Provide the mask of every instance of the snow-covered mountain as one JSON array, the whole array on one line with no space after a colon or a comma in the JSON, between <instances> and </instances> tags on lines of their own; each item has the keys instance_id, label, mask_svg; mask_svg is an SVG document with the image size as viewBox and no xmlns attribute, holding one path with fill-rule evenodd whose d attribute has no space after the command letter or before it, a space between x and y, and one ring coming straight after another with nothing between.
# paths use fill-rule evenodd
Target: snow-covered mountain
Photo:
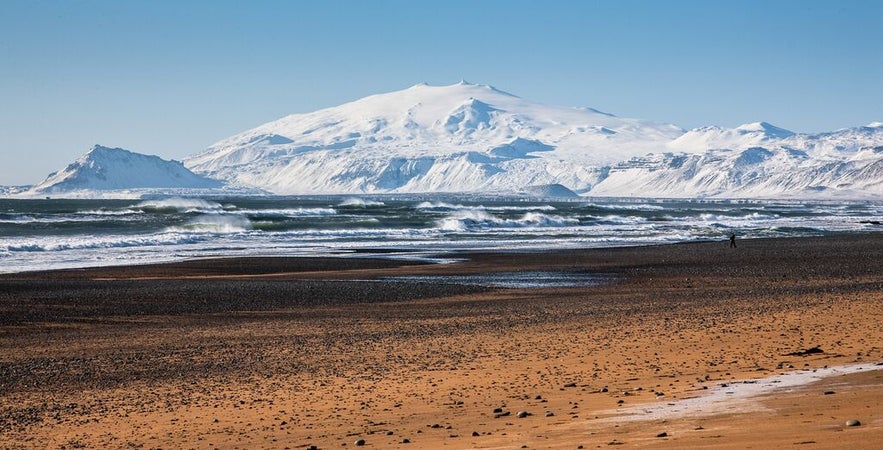
<instances>
[{"instance_id":1,"label":"snow-covered mountain","mask_svg":"<svg viewBox=\"0 0 883 450\"><path fill-rule=\"evenodd\" d=\"M677 126L619 117L590 108L556 107L535 103L488 86L463 83L447 86L417 85L401 91L376 95L311 113L290 115L223 140L180 163L100 146L27 192L31 195L70 193L81 196L136 190L157 192L211 190L213 194L240 194L479 193L510 193L534 196L597 196L779 198L883 198L883 122L818 134L799 134L762 121L730 129L712 126L685 131Z\"/></svg>"},{"instance_id":2,"label":"snow-covered mountain","mask_svg":"<svg viewBox=\"0 0 883 450\"><path fill-rule=\"evenodd\" d=\"M259 187L278 194L335 193L515 191L531 185L561 184L582 193L604 178L605 165L664 148L664 144L684 134L682 129L673 125L621 118L589 108L553 107L531 102L489 86L461 83L449 86L417 85L401 91L371 96L343 105L306 114L291 115L223 140L183 162L191 170L211 177Z\"/></svg>"},{"instance_id":3,"label":"snow-covered mountain","mask_svg":"<svg viewBox=\"0 0 883 450\"><path fill-rule=\"evenodd\" d=\"M711 126L685 131L676 126L618 117L589 108L554 107L535 103L488 86L463 83L449 86L417 85L402 91L371 96L343 105L306 114L294 114L222 140L183 162L187 167L204 175L281 194L412 192L525 192L525 186L560 185L584 195L613 196L705 197L883 197L879 168L883 163L883 123L819 134L799 134L765 122L748 123L733 129Z\"/></svg>"},{"instance_id":4,"label":"snow-covered mountain","mask_svg":"<svg viewBox=\"0 0 883 450\"><path fill-rule=\"evenodd\" d=\"M145 155L118 148L110 148L96 145L88 152L62 170L51 174L44 180L30 189L26 194L42 195L49 194L80 194L86 197L93 193L105 191L151 190L180 190L197 189L202 190L220 188L226 183L196 174L185 168L181 162L164 160L156 156Z\"/></svg>"},{"instance_id":5,"label":"snow-covered mountain","mask_svg":"<svg viewBox=\"0 0 883 450\"><path fill-rule=\"evenodd\" d=\"M671 142L668 147L676 147L706 132L708 149L700 153L659 153L634 158L611 167L606 178L591 189L591 195L605 196L639 195L653 197L801 198L883 198L883 124L875 123L868 126L812 135L805 135L783 133L777 138L764 138L757 135L751 136L732 130L721 131L704 128L686 133L688 140ZM752 142L765 145L751 147Z\"/></svg>"}]
</instances>

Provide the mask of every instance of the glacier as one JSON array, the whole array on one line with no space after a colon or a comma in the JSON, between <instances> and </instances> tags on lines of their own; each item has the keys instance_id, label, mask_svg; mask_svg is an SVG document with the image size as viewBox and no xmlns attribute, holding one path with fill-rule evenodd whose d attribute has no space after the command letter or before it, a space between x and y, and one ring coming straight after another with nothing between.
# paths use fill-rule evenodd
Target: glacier
<instances>
[{"instance_id":1,"label":"glacier","mask_svg":"<svg viewBox=\"0 0 883 450\"><path fill-rule=\"evenodd\" d=\"M448 193L507 193L530 196L596 196L601 197L883 199L883 123L812 134L795 132L761 121L730 128L709 126L686 130L675 125L621 117L591 108L551 106L533 102L493 87L463 82L446 86L415 85L407 89L370 96L345 104L308 113L289 115L222 140L180 162L97 146L82 158L24 193L31 195L106 196L121 192L127 195L154 192L265 195Z\"/></svg>"}]
</instances>

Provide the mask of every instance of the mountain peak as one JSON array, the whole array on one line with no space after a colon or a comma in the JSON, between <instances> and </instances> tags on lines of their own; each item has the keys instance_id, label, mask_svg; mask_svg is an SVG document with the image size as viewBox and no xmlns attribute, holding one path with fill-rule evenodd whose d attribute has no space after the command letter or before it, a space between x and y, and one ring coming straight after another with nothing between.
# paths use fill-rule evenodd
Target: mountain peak
<instances>
[{"instance_id":1,"label":"mountain peak","mask_svg":"<svg viewBox=\"0 0 883 450\"><path fill-rule=\"evenodd\" d=\"M789 130L777 127L767 122L760 121L762 122L756 122L744 124L736 128L737 131L744 132L759 132L771 137L782 138L793 136L795 133Z\"/></svg>"},{"instance_id":2,"label":"mountain peak","mask_svg":"<svg viewBox=\"0 0 883 450\"><path fill-rule=\"evenodd\" d=\"M135 153L121 148L113 147L108 147L98 144L96 144L80 159L84 159L100 157L105 157L115 155L131 155Z\"/></svg>"},{"instance_id":3,"label":"mountain peak","mask_svg":"<svg viewBox=\"0 0 883 450\"><path fill-rule=\"evenodd\" d=\"M212 180L190 172L180 162L164 160L157 156L140 154L120 148L112 148L95 144L88 152L62 170L49 175L46 179L32 189L36 192L55 193L82 190L94 191L151 188L214 188L222 186L222 182Z\"/></svg>"}]
</instances>

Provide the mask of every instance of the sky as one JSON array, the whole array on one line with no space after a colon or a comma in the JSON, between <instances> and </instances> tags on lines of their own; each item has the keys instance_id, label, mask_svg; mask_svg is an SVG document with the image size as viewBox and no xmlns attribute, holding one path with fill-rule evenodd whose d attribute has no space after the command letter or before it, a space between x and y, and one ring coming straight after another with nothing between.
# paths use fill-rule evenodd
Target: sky
<instances>
[{"instance_id":1,"label":"sky","mask_svg":"<svg viewBox=\"0 0 883 450\"><path fill-rule=\"evenodd\" d=\"M767 1L547 0L345 1L135 0L83 1L1 0L0 5L0 185L35 184L99 144L179 160L229 136L283 116L339 105L368 95L399 90L421 82L442 86L464 80L493 86L530 100L551 105L590 107L622 116L675 124L687 129L706 125L733 126L763 120L799 133L827 131L883 120L883 1Z\"/></svg>"}]
</instances>

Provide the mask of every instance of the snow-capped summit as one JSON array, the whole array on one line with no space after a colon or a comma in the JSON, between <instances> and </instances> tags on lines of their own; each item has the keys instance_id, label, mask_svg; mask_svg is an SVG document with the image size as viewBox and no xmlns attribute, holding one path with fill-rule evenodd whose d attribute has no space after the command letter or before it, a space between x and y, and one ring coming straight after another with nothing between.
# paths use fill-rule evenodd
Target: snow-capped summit
<instances>
[{"instance_id":1,"label":"snow-capped summit","mask_svg":"<svg viewBox=\"0 0 883 450\"><path fill-rule=\"evenodd\" d=\"M280 194L312 193L413 192L511 190L529 185L562 183L578 190L586 190L596 181L597 173L591 169L573 169L572 165L595 167L661 149L665 143L681 135L683 131L677 126L618 117L587 108L557 107L534 103L490 86L462 82L447 86L416 85L404 90L371 96L342 105L310 113L290 115L221 141L185 161L185 165L198 173L243 184L261 187Z\"/></svg>"},{"instance_id":2,"label":"snow-capped summit","mask_svg":"<svg viewBox=\"0 0 883 450\"><path fill-rule=\"evenodd\" d=\"M345 104L308 113L290 115L222 140L181 163L98 146L62 171L52 175L29 192L33 195L74 191L93 192L140 189L192 189L224 187L211 194L319 194L481 192L556 197L584 194L595 196L805 198L883 198L883 122L822 133L796 133L762 121L729 128L710 126L686 131L672 125L619 117L592 108L550 106L532 102L490 86L462 82L447 86L432 86L422 83L400 91L374 95Z\"/></svg>"},{"instance_id":3,"label":"snow-capped summit","mask_svg":"<svg viewBox=\"0 0 883 450\"><path fill-rule=\"evenodd\" d=\"M188 171L179 161L168 161L155 156L139 154L120 148L112 148L96 145L91 150L61 171L51 174L44 180L32 188L31 192L43 194L76 191L101 191L130 189L199 188L216 188L222 186L223 182L206 178Z\"/></svg>"},{"instance_id":4,"label":"snow-capped summit","mask_svg":"<svg viewBox=\"0 0 883 450\"><path fill-rule=\"evenodd\" d=\"M692 129L666 145L670 149L694 153L701 152L711 149L745 149L768 144L768 142L796 136L794 132L775 126L766 122L755 122L741 125L733 129L710 126Z\"/></svg>"},{"instance_id":5,"label":"snow-capped summit","mask_svg":"<svg viewBox=\"0 0 883 450\"><path fill-rule=\"evenodd\" d=\"M766 122L755 122L741 125L734 130L744 133L761 133L768 138L785 138L793 136L795 133L791 131L778 127Z\"/></svg>"}]
</instances>

